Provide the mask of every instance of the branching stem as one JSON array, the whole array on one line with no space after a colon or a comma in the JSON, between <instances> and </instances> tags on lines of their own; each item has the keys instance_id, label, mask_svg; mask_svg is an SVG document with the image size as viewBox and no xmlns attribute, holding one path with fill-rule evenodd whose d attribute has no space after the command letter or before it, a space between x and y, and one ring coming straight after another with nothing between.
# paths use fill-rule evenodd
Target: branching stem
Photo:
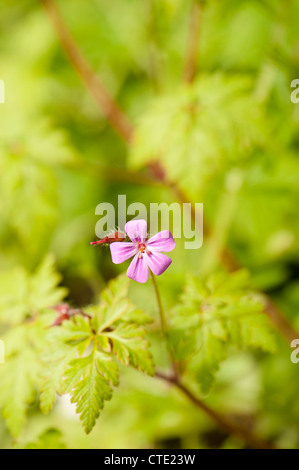
<instances>
[{"instance_id":1,"label":"branching stem","mask_svg":"<svg viewBox=\"0 0 299 470\"><path fill-rule=\"evenodd\" d=\"M128 143L132 140L133 128L129 120L109 93L102 82L94 72L82 54L63 20L57 7L53 0L40 0L50 17L65 52L73 66L98 104L105 117L118 134Z\"/></svg>"},{"instance_id":2,"label":"branching stem","mask_svg":"<svg viewBox=\"0 0 299 470\"><path fill-rule=\"evenodd\" d=\"M156 372L156 377L173 385L177 388L197 407L213 420L218 423L220 427L228 432L228 433L240 438L249 446L252 448L263 449L277 449L277 447L271 442L259 438L248 429L231 419L215 410L206 404L184 385L181 380L177 375L169 376L160 372Z\"/></svg>"},{"instance_id":3,"label":"branching stem","mask_svg":"<svg viewBox=\"0 0 299 470\"><path fill-rule=\"evenodd\" d=\"M130 145L132 140L133 127L129 120L95 74L78 47L68 30L53 0L40 0L51 18L62 45L71 63L95 99L107 120L123 139ZM261 440L252 434L249 430L242 427L208 406L192 393L181 381L177 373L169 376L157 372L156 376L165 381L176 386L192 403L202 410L230 433L240 437L251 447L262 448L276 448L271 443ZM193 7L197 9L195 17L190 19L190 33L189 48L186 60L185 81L190 83L194 80L197 63L197 52L194 47L200 26L200 13L198 5ZM289 340L298 337L297 332L269 298L265 311L283 335ZM166 174L166 178L155 178L156 181L170 188L180 202L189 202L185 195L175 182L170 181ZM167 326L159 292L153 275L153 282L158 304L163 334L167 340ZM231 270L237 269L238 264L231 253L226 248L222 258L223 263ZM171 364L175 365L173 359Z\"/></svg>"}]
</instances>

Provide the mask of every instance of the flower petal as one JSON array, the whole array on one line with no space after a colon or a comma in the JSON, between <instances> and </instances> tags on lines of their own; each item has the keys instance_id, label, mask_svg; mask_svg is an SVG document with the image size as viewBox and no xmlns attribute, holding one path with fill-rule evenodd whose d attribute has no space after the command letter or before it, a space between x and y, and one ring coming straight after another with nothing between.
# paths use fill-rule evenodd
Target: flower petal
<instances>
[{"instance_id":1,"label":"flower petal","mask_svg":"<svg viewBox=\"0 0 299 470\"><path fill-rule=\"evenodd\" d=\"M165 230L158 233L147 241L147 246L150 251L165 252L169 252L173 250L175 246L175 242L172 235L170 231L166 230Z\"/></svg>"},{"instance_id":2,"label":"flower petal","mask_svg":"<svg viewBox=\"0 0 299 470\"><path fill-rule=\"evenodd\" d=\"M149 254L145 254L145 259L148 265L152 272L156 275L161 275L169 266L172 262L172 260L167 256L161 253L157 252L152 252Z\"/></svg>"},{"instance_id":3,"label":"flower petal","mask_svg":"<svg viewBox=\"0 0 299 470\"><path fill-rule=\"evenodd\" d=\"M143 242L146 240L147 236L147 224L145 220L141 219L139 220L132 220L126 223L125 228L125 230L132 242L136 242L138 241Z\"/></svg>"},{"instance_id":4,"label":"flower petal","mask_svg":"<svg viewBox=\"0 0 299 470\"><path fill-rule=\"evenodd\" d=\"M139 259L139 254L136 254L131 263L127 271L127 275L129 278L134 280L140 283L144 283L148 280L149 274L149 269L144 255L140 258Z\"/></svg>"},{"instance_id":5,"label":"flower petal","mask_svg":"<svg viewBox=\"0 0 299 470\"><path fill-rule=\"evenodd\" d=\"M115 242L110 245L110 249L113 263L118 264L119 264L127 260L136 254L137 250L137 249L134 243L128 242Z\"/></svg>"}]
</instances>

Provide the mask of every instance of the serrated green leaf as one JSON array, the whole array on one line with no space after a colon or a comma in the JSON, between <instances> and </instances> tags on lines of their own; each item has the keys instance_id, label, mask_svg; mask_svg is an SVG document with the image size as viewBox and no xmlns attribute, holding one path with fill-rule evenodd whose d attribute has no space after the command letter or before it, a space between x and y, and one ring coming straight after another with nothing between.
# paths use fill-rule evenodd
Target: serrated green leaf
<instances>
[{"instance_id":1,"label":"serrated green leaf","mask_svg":"<svg viewBox=\"0 0 299 470\"><path fill-rule=\"evenodd\" d=\"M202 74L192 86L182 86L169 95L158 97L144 113L138 124L132 149L128 160L134 168L143 166L163 155L163 163L171 180L176 182L194 199L210 180L215 177L217 171L222 171L243 160L256 145L264 142L265 134L261 130L261 108L257 102L253 105L256 100L252 91L252 80L247 76L231 76L215 73L207 75Z\"/></svg>"},{"instance_id":2,"label":"serrated green leaf","mask_svg":"<svg viewBox=\"0 0 299 470\"><path fill-rule=\"evenodd\" d=\"M267 317L263 312L263 306L259 297L247 288L248 274L242 270L233 274L215 273L205 280L194 277L188 278L181 302L173 311L171 338L174 353L179 361L183 361L187 373L191 374L196 381L202 393L207 394L213 383L217 372L221 363L226 357L232 347L243 348L260 348L264 351L274 353L276 345L275 337Z\"/></svg>"},{"instance_id":3,"label":"serrated green leaf","mask_svg":"<svg viewBox=\"0 0 299 470\"><path fill-rule=\"evenodd\" d=\"M111 333L106 334L111 339L113 347L112 349L118 360L125 365L130 365L152 376L153 376L155 372L152 357L148 349L148 343L144 338L145 331L142 329L132 324L128 324L119 327Z\"/></svg>"},{"instance_id":4,"label":"serrated green leaf","mask_svg":"<svg viewBox=\"0 0 299 470\"><path fill-rule=\"evenodd\" d=\"M30 279L29 285L30 287L30 309L39 311L57 304L67 295L67 289L62 287L57 287L61 280L61 276L55 269L54 257L52 255L48 255L44 260Z\"/></svg>"},{"instance_id":5,"label":"serrated green leaf","mask_svg":"<svg viewBox=\"0 0 299 470\"><path fill-rule=\"evenodd\" d=\"M105 400L110 400L112 396L112 390L107 380L98 370L97 365L100 359L96 357L97 353L93 352L90 356L74 360L70 364L70 366L66 373L68 388L72 387L71 392L71 402L76 404L76 410L79 415L86 433L89 433L92 429L104 405Z\"/></svg>"},{"instance_id":6,"label":"serrated green leaf","mask_svg":"<svg viewBox=\"0 0 299 470\"><path fill-rule=\"evenodd\" d=\"M34 401L36 394L36 390L35 386L37 379L38 366L35 352L24 345L21 354L7 358L7 362L1 366L0 373L0 380L1 384L0 393L0 405L2 409L2 415L12 436L17 437L21 431L25 423L27 410L28 405Z\"/></svg>"},{"instance_id":7,"label":"serrated green leaf","mask_svg":"<svg viewBox=\"0 0 299 470\"><path fill-rule=\"evenodd\" d=\"M149 320L148 316L137 310L127 297L127 282L121 275L120 279L113 280L103 292L103 299L98 306L94 306L86 309L91 318L79 314L57 326L50 329L47 334L47 347L42 356L43 369L40 375L41 407L43 411L48 412L55 402L56 394L71 393L72 400L76 405L86 432L90 432L106 400L112 397L112 386L117 386L119 382L118 366L115 359L125 365L134 367L150 375L154 375L154 368L152 356L149 350L149 345L145 338L145 330L133 321L140 313L142 318Z\"/></svg>"},{"instance_id":8,"label":"serrated green leaf","mask_svg":"<svg viewBox=\"0 0 299 470\"><path fill-rule=\"evenodd\" d=\"M17 268L7 272L1 273L0 278L0 317L4 323L13 324L17 324L27 317L35 314L60 302L65 296L67 292L66 288L58 287L61 277L54 269L54 259L52 255L48 255L43 261L33 275L22 268Z\"/></svg>"}]
</instances>

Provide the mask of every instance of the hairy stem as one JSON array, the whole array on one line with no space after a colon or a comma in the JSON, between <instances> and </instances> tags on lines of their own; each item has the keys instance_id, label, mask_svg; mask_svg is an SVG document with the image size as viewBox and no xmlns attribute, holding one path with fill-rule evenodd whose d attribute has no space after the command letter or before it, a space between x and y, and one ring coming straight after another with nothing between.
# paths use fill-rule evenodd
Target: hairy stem
<instances>
[{"instance_id":1,"label":"hairy stem","mask_svg":"<svg viewBox=\"0 0 299 470\"><path fill-rule=\"evenodd\" d=\"M186 58L184 74L184 81L187 83L191 83L194 81L196 74L198 62L198 45L200 29L200 25L202 12L202 8L198 1L193 1L190 14L187 50L186 53Z\"/></svg>"},{"instance_id":2,"label":"hairy stem","mask_svg":"<svg viewBox=\"0 0 299 470\"><path fill-rule=\"evenodd\" d=\"M161 379L173 385L177 388L197 407L213 420L218 423L220 427L227 431L231 434L242 439L247 445L253 448L264 449L276 449L277 447L272 443L259 438L248 429L240 425L226 416L213 409L196 396L183 384L178 376L169 376L160 372L156 372L156 377Z\"/></svg>"},{"instance_id":3,"label":"hairy stem","mask_svg":"<svg viewBox=\"0 0 299 470\"><path fill-rule=\"evenodd\" d=\"M51 18L63 48L71 63L96 101L107 120L123 139L130 145L134 129L132 124L106 89L101 81L95 74L78 47L65 24L53 0L40 0ZM275 446L254 436L249 430L239 426L234 422L208 406L197 397L182 383L177 374L170 376L157 372L156 377L176 386L192 403L203 411L228 432L242 438L250 447L263 448L275 448ZM184 78L187 83L192 83L195 78L198 58L197 47L200 25L200 6L194 2L191 13L188 45ZM298 333L293 328L288 321L269 298L265 310L273 322L288 340L298 337ZM189 201L177 184L164 177L156 177L152 180L163 184L171 189L176 198L182 203ZM155 280L153 275L153 282L158 304L163 334L167 337L167 327L163 308ZM231 270L237 269L238 264L231 253L226 249L223 254L223 263ZM132 180L136 182L135 174L129 175ZM205 224L204 232L209 233L208 228Z\"/></svg>"},{"instance_id":4,"label":"hairy stem","mask_svg":"<svg viewBox=\"0 0 299 470\"><path fill-rule=\"evenodd\" d=\"M161 298L154 274L150 271L157 301L160 318L162 332L168 349L169 350L171 362L173 370L173 375L170 376L156 371L156 377L160 378L174 385L196 406L206 413L209 417L218 423L222 428L226 429L229 433L241 438L249 445L254 448L267 448L265 449L275 448L274 444L262 440L257 437L247 429L240 426L236 423L220 413L214 410L208 406L191 392L182 382L178 371L176 362L169 348L168 333L166 318Z\"/></svg>"},{"instance_id":5,"label":"hairy stem","mask_svg":"<svg viewBox=\"0 0 299 470\"><path fill-rule=\"evenodd\" d=\"M129 120L113 99L105 88L100 80L94 73L86 60L83 56L69 32L53 0L40 0L51 18L61 42L62 46L74 68L81 77L86 86L94 97L100 108L110 124L130 146L134 129ZM298 337L298 333L280 311L270 298L266 298L265 312L269 317L273 323L288 342L293 339ZM158 182L163 184L169 188L181 203L189 203L188 199L179 186L168 178L166 171L163 166L163 171L154 175L154 179ZM238 263L231 252L226 247L221 254L221 262L231 271L238 269ZM205 222L204 229L204 235L209 235L209 228ZM194 74L187 74L192 80L188 79L189 84L194 78ZM198 30L192 28L193 34ZM193 64L192 71L196 70ZM194 212L192 208L191 210L194 218Z\"/></svg>"},{"instance_id":6,"label":"hairy stem","mask_svg":"<svg viewBox=\"0 0 299 470\"><path fill-rule=\"evenodd\" d=\"M157 42L158 40L155 22L155 0L145 0L145 12L147 20L147 35L148 49L149 71L149 76L151 80L153 87L154 91L158 94L161 90L161 66L160 59L158 53L158 46Z\"/></svg>"},{"instance_id":7,"label":"hairy stem","mask_svg":"<svg viewBox=\"0 0 299 470\"><path fill-rule=\"evenodd\" d=\"M175 377L177 376L177 365L170 347L169 343L168 330L167 323L163 306L161 298L154 274L150 271L154 289L159 311L161 328L167 349L169 353L170 360L172 367L173 372Z\"/></svg>"},{"instance_id":8,"label":"hairy stem","mask_svg":"<svg viewBox=\"0 0 299 470\"><path fill-rule=\"evenodd\" d=\"M126 116L106 89L102 82L94 72L79 49L62 18L54 0L40 0L44 6L50 17L65 52L74 68L85 84L87 88L94 97L105 117L121 137L129 144L133 133L133 127Z\"/></svg>"},{"instance_id":9,"label":"hairy stem","mask_svg":"<svg viewBox=\"0 0 299 470\"><path fill-rule=\"evenodd\" d=\"M151 276L154 289L156 298L157 300L158 307L160 318L161 327L163 335L166 341L168 341L167 324L163 307L162 303L161 298L154 274L150 271Z\"/></svg>"}]
</instances>

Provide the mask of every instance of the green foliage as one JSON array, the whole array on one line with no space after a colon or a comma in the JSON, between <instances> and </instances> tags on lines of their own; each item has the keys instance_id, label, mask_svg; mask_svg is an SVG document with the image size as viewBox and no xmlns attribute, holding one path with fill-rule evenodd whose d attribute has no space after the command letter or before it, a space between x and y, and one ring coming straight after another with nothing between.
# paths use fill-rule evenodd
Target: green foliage
<instances>
[{"instance_id":1,"label":"green foliage","mask_svg":"<svg viewBox=\"0 0 299 470\"><path fill-rule=\"evenodd\" d=\"M104 400L110 400L112 396L112 390L109 384L110 379L114 385L118 385L118 378L114 368L111 371L106 358L94 352L86 357L72 360L66 372L66 392L71 392L71 401L77 404L76 408L84 427L85 431L89 433L95 424L100 412L104 405ZM100 365L104 362L104 366Z\"/></svg>"},{"instance_id":2,"label":"green foliage","mask_svg":"<svg viewBox=\"0 0 299 470\"><path fill-rule=\"evenodd\" d=\"M45 430L41 435L40 434L36 442L31 442L27 444L25 448L28 449L65 449L66 447L63 441L62 433L57 429L53 428Z\"/></svg>"},{"instance_id":3,"label":"green foliage","mask_svg":"<svg viewBox=\"0 0 299 470\"><path fill-rule=\"evenodd\" d=\"M219 169L235 164L246 157L251 151L253 146L263 142L264 138L261 117L261 111L252 89L254 85L249 77L236 76L232 77L218 74L205 74L190 87L181 87L169 96L164 96L155 100L140 119L131 156L132 165L139 167L152 160L161 157L171 179L178 182L193 197L198 194L198 189L203 187ZM225 112L225 121L221 118Z\"/></svg>"},{"instance_id":4,"label":"green foliage","mask_svg":"<svg viewBox=\"0 0 299 470\"><path fill-rule=\"evenodd\" d=\"M8 428L13 436L17 436L21 431L26 419L26 413L28 405L33 403L36 397L36 385L40 368L38 353L42 349L46 333L45 328L53 314L49 314L47 308L63 299L66 293L66 289L57 287L60 277L54 270L53 259L50 255L43 262L32 276L23 269L14 269L6 273L2 273L0 314L2 325L6 325L2 337L5 344L5 363L0 369L0 406Z\"/></svg>"},{"instance_id":5,"label":"green foliage","mask_svg":"<svg viewBox=\"0 0 299 470\"><path fill-rule=\"evenodd\" d=\"M268 319L263 312L263 305L260 298L246 289L247 277L245 271L240 271L231 275L224 273L213 274L205 282L193 276L188 279L180 304L173 309L172 326L171 334L174 354L181 361L186 372L194 378L203 394L209 391L215 379L215 375L219 368L220 364L227 356L233 346L240 348L259 348L264 351L274 353L276 345L275 338Z\"/></svg>"},{"instance_id":6,"label":"green foliage","mask_svg":"<svg viewBox=\"0 0 299 470\"><path fill-rule=\"evenodd\" d=\"M155 371L151 354L148 348L149 344L144 337L146 331L135 322L139 311L127 300L128 280L124 275L115 280L103 291L100 304L85 310L90 314L90 318L77 316L50 331L48 335L48 345L43 355L44 366L41 381L41 407L44 412L49 412L56 398L56 394L71 393L71 402L76 403L76 408L87 434L91 431L106 400L110 400L112 396L112 386L119 385L119 373L116 360L125 365L134 367L150 375L154 375ZM150 322L150 318L141 312L141 318Z\"/></svg>"},{"instance_id":7,"label":"green foliage","mask_svg":"<svg viewBox=\"0 0 299 470\"><path fill-rule=\"evenodd\" d=\"M0 3L1 79L5 81L6 103L0 105L0 340L5 342L5 363L0 365L0 446L26 448L99 447L166 447L199 448L216 447L231 447L243 445L220 433L215 425L171 387L149 377L154 373L152 353L158 370L169 372L169 357L163 343L151 285L130 284L124 275L105 285L126 267L112 265L109 248L92 249L88 244L94 238L95 206L104 200L116 205L118 193L127 195L127 203L174 202L178 196L204 204L204 225L208 228L201 250L183 250L183 240L176 240L172 266L158 281L172 339L172 345L185 385L206 394L208 404L287 447L299 447L298 365L290 362L290 347L273 336L267 316L262 312L263 296L250 291L242 274L218 274L222 251L227 249L250 273L250 285L272 296L292 324L298 326L299 297L298 292L299 239L298 140L299 104L292 103L290 81L299 77L298 34L299 3L295 0L198 1L201 9L195 83L183 84L188 53L193 0L121 0L88 2L55 0L65 22L87 61L134 125L134 143L128 149L111 128L101 110L72 67L40 2L12 0ZM68 291L67 302L89 314L91 319L79 313L53 328L58 313L47 308L62 301ZM178 186L155 184L146 165L158 159L167 171L166 177ZM66 401L70 397L81 419L74 419ZM90 431L101 411L101 422L88 437L82 430ZM120 380L121 385L105 409L101 410ZM183 296L178 297L184 278L188 278ZM55 254L59 275L48 252ZM208 279L199 278L204 271L212 273ZM56 396L68 394L54 406ZM63 429L63 437L53 427Z\"/></svg>"},{"instance_id":8,"label":"green foliage","mask_svg":"<svg viewBox=\"0 0 299 470\"><path fill-rule=\"evenodd\" d=\"M65 297L67 290L57 286L61 279L61 276L55 272L53 256L48 255L33 275L29 273L23 268L19 267L0 274L0 314L1 322L9 325L18 324L41 310L56 304L60 302Z\"/></svg>"},{"instance_id":9,"label":"green foliage","mask_svg":"<svg viewBox=\"0 0 299 470\"><path fill-rule=\"evenodd\" d=\"M35 390L35 385L37 377L38 366L35 353L28 345L27 340L20 344L21 350L17 351L15 357L9 357L9 365L5 364L1 369L1 386L0 401L2 409L2 414L8 428L13 437L17 437L25 424L27 406L33 403L36 395Z\"/></svg>"},{"instance_id":10,"label":"green foliage","mask_svg":"<svg viewBox=\"0 0 299 470\"><path fill-rule=\"evenodd\" d=\"M56 130L51 123L29 118L19 114L19 127L13 120L17 109L13 108L13 113L1 113L0 122L5 138L1 139L0 148L0 167L2 175L0 189L0 213L3 223L0 230L0 237L10 246L12 239L16 238L24 250L28 250L30 255L36 260L42 249L41 243L45 243L47 239L47 231L52 230L57 220L58 192L59 181L57 169L62 166L73 164L75 160L68 146L66 137L63 132ZM35 233L35 237L39 243L31 245L32 233ZM21 107L22 97L17 105Z\"/></svg>"},{"instance_id":11,"label":"green foliage","mask_svg":"<svg viewBox=\"0 0 299 470\"><path fill-rule=\"evenodd\" d=\"M112 397L112 386L117 386L119 382L119 373L116 361L138 369L150 375L154 375L154 367L151 354L148 349L149 345L145 338L145 331L139 324L151 321L150 317L134 307L127 298L128 279L122 276L112 282L103 292L100 304L89 309L90 319L79 314L57 327L50 327L55 314L46 309L63 299L66 290L56 286L60 278L54 271L52 258L48 257L31 277L23 270L21 279L24 284L19 295L19 284L10 283L10 292L6 283L7 295L2 307L4 321L15 326L3 335L6 347L6 363L0 370L1 383L0 404L5 421L12 435L17 437L25 424L27 406L39 397L36 390L40 391L40 404L42 411L46 413L50 411L58 394L70 393L72 402L76 403L77 410L87 434L92 429L105 401ZM10 281L15 281L16 272L12 271ZM14 302L9 311L9 305L13 298ZM27 301L24 305L24 295Z\"/></svg>"}]
</instances>

